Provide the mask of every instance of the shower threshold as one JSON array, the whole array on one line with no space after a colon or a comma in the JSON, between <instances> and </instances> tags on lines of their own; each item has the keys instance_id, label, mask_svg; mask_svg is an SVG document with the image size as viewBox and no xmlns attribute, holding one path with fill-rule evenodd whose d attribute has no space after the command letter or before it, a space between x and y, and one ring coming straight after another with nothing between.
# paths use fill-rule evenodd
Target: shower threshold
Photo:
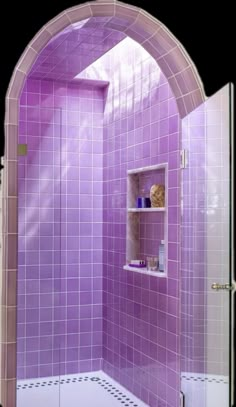
<instances>
[{"instance_id":1,"label":"shower threshold","mask_svg":"<svg viewBox=\"0 0 236 407\"><path fill-rule=\"evenodd\" d=\"M228 394L229 382L227 376L214 375L199 373L182 372L181 377L181 388L184 395L185 400L184 407L225 407L229 405Z\"/></svg>"},{"instance_id":2,"label":"shower threshold","mask_svg":"<svg viewBox=\"0 0 236 407\"><path fill-rule=\"evenodd\" d=\"M97 372L77 374L73 375L65 375L58 377L51 377L34 379L30 379L17 381L17 407L54 407L58 406L63 407L137 407L149 407L122 386L112 379L102 371Z\"/></svg>"}]
</instances>

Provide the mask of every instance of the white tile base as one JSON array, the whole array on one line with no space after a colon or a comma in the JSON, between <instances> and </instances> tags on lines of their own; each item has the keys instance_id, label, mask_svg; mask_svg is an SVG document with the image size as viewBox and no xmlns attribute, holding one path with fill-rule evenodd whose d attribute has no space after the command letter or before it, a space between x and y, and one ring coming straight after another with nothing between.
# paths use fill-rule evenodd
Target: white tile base
<instances>
[{"instance_id":1,"label":"white tile base","mask_svg":"<svg viewBox=\"0 0 236 407\"><path fill-rule=\"evenodd\" d=\"M108 376L102 371L97 372L87 373L57 377L50 377L46 378L22 380L17 382L17 407L72 407L149 407L137 398L131 393Z\"/></svg>"},{"instance_id":2,"label":"white tile base","mask_svg":"<svg viewBox=\"0 0 236 407\"><path fill-rule=\"evenodd\" d=\"M185 400L185 407L225 407L229 406L229 384L228 377L224 376L214 375L208 375L192 373L181 373L181 389L184 394Z\"/></svg>"}]
</instances>

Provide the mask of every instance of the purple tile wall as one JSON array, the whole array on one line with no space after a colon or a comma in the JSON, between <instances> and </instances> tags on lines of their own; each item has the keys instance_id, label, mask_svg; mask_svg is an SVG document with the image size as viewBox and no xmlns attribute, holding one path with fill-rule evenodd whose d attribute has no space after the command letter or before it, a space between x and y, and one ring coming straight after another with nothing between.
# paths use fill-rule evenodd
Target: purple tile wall
<instances>
[{"instance_id":1,"label":"purple tile wall","mask_svg":"<svg viewBox=\"0 0 236 407\"><path fill-rule=\"evenodd\" d=\"M40 240L32 250L27 245L19 251L18 330L18 377L32 377L99 369L102 355L104 370L152 407L159 405L166 407L177 407L179 403L179 327L179 196L179 117L176 103L167 81L150 55L135 42L128 38L79 75L91 79L110 81L109 89L83 89L78 85L67 85L63 83L29 80L21 100L20 142L33 143L32 151L19 162L21 207L22 231L18 238L33 244L32 235ZM168 278L151 277L124 271L126 245L126 204L127 170L164 162L168 165ZM144 216L143 227L146 233L141 232L142 250L146 252L145 233L149 234L151 247L155 250L153 223L156 223L160 240L163 229L163 220L160 213L154 220L154 214ZM30 311L26 301L31 294L31 285L35 302L34 329L30 331ZM40 196L32 210L26 203L28 195L35 190L34 197ZM41 188L48 198L41 200ZM47 217L47 221L42 223L41 212ZM29 183L32 172L36 181ZM28 263L28 256L34 259L32 264ZM52 238L39 239L46 235ZM38 300L43 293L45 299ZM37 232L37 224L42 234ZM30 282L27 286L27 274Z\"/></svg>"},{"instance_id":2,"label":"purple tile wall","mask_svg":"<svg viewBox=\"0 0 236 407\"><path fill-rule=\"evenodd\" d=\"M18 346L17 353L18 379L95 370L99 369L102 355L102 191L103 169L103 124L104 88L81 86L50 81L28 79L21 97L20 112L19 143L26 143L28 147L28 155L20 157L18 166L19 174L19 234L18 281L18 315L17 330Z\"/></svg>"},{"instance_id":3,"label":"purple tile wall","mask_svg":"<svg viewBox=\"0 0 236 407\"><path fill-rule=\"evenodd\" d=\"M115 31L106 25L112 17L92 17L72 24L62 31L47 44L38 57L29 75L34 79L48 79L64 81L71 81L75 76L126 37L123 32Z\"/></svg>"},{"instance_id":4,"label":"purple tile wall","mask_svg":"<svg viewBox=\"0 0 236 407\"><path fill-rule=\"evenodd\" d=\"M104 141L104 198L103 253L104 257L103 300L104 317L103 348L103 369L113 377L152 407L157 406L179 407L179 331L179 239L178 230L180 221L179 216L179 117L174 97L166 80L153 60L141 47L128 38L82 74L92 78L96 71L101 73L97 68L103 66L103 79L109 78L110 82L105 110ZM127 170L160 163L169 163L168 180L168 217L169 239L168 278L152 277L122 270L126 259L126 186Z\"/></svg>"}]
</instances>

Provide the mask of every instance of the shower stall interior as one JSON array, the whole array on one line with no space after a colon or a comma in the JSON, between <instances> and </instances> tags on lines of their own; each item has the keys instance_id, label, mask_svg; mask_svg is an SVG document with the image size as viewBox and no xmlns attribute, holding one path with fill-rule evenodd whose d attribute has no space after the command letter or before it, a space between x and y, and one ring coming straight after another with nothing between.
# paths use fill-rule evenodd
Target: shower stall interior
<instances>
[{"instance_id":1,"label":"shower stall interior","mask_svg":"<svg viewBox=\"0 0 236 407\"><path fill-rule=\"evenodd\" d=\"M18 220L17 269L17 319L8 313L10 331L16 328L17 346L17 407L62 406L104 407L109 406L192 407L231 406L230 369L231 336L230 332L231 302L230 228L231 136L231 112L232 86L228 85L187 114L180 113L178 98L173 90L175 83L167 78L167 73L145 48L124 33L109 26L110 17L100 16L85 19L69 25L50 40L40 53L27 76L19 101L17 174L18 184L18 202L10 194L9 207ZM164 240L165 271L154 271L130 266L131 260L157 256L160 244ZM137 208L137 197L149 197L152 184L162 184L165 188L165 205L161 207ZM14 255L8 258L8 270L14 269ZM8 217L8 228L13 230L15 217ZM8 243L12 249L15 243L10 231Z\"/></svg>"}]
</instances>

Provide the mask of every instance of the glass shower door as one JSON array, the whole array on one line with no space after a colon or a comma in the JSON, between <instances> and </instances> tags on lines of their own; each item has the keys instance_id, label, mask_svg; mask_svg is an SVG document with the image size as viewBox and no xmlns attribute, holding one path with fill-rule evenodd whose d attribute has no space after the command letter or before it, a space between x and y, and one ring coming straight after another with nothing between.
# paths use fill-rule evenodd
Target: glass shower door
<instances>
[{"instance_id":1,"label":"glass shower door","mask_svg":"<svg viewBox=\"0 0 236 407\"><path fill-rule=\"evenodd\" d=\"M227 85L186 117L182 120L182 153L185 158L182 171L181 222L181 363L181 387L186 407L226 407L232 405L232 347L232 304L233 278L231 269L232 227L231 211L232 141L232 85Z\"/></svg>"},{"instance_id":2,"label":"glass shower door","mask_svg":"<svg viewBox=\"0 0 236 407\"><path fill-rule=\"evenodd\" d=\"M61 163L60 158L61 118L60 109L46 108L21 104L20 123L18 169L18 195L19 201L18 220L18 308L17 331L17 407L58 406L60 402L60 363L61 329L61 262L60 256L61 234Z\"/></svg>"}]
</instances>

